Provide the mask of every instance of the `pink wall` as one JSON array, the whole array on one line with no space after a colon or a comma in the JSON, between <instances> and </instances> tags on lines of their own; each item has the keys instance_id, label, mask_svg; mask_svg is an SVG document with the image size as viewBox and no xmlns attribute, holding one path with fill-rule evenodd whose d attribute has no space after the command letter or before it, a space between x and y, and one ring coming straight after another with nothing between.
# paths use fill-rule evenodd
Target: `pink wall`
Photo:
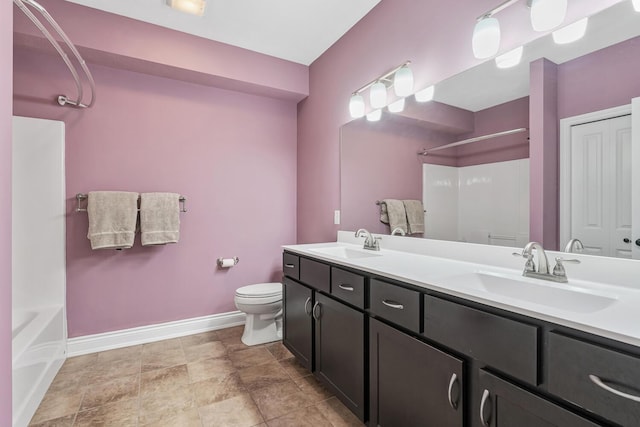
<instances>
[{"instance_id":1,"label":"pink wall","mask_svg":"<svg viewBox=\"0 0 640 427\"><path fill-rule=\"evenodd\" d=\"M81 111L59 107L52 101L57 94L73 87L60 58L20 49L14 55L14 110L17 115L63 120L66 124L66 188L68 203L67 234L67 301L69 336L73 337L235 310L233 299L235 289L247 284L278 280L281 275L281 245L296 242L296 102L250 95L95 65L91 66L98 88L98 101L92 110ZM186 195L188 212L181 214L181 236L179 244L161 247L141 248L138 237L134 249L122 251L91 251L86 235L88 224L86 213L74 213L76 193L107 189L138 191L171 191ZM238 256L241 262L230 270L217 270L215 258Z\"/></svg>"},{"instance_id":2,"label":"pink wall","mask_svg":"<svg viewBox=\"0 0 640 427\"><path fill-rule=\"evenodd\" d=\"M11 98L13 69L11 65L12 55L12 2L6 1L0 3L0 200L5 201L5 209L0 209L0 359L0 425L7 426L12 425L12 402L11 393L12 389L11 374L12 366L11 301L11 209L6 205L6 201L11 200L11 173L12 109Z\"/></svg>"},{"instance_id":3,"label":"pink wall","mask_svg":"<svg viewBox=\"0 0 640 427\"><path fill-rule=\"evenodd\" d=\"M298 111L298 242L326 241L334 240L339 226L333 225L333 211L340 207L339 158L339 127L349 121L348 100L352 91L410 58L416 81L416 90L438 82L480 62L473 58L470 41L476 17L497 5L494 0L460 0L453 8L449 2L396 0L383 1L310 66L310 97L299 104ZM533 32L528 24L528 8L512 6L500 13L503 38L501 49L506 51L543 34ZM618 0L585 0L570 3L566 22L572 22L581 16L589 15L614 3Z\"/></svg>"}]
</instances>

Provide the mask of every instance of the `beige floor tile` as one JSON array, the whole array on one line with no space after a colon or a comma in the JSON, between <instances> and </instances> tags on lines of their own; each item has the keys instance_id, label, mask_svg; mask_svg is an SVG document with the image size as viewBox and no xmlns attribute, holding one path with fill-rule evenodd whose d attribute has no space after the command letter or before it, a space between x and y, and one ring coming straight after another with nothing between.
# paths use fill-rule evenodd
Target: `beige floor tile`
<instances>
[{"instance_id":1,"label":"beige floor tile","mask_svg":"<svg viewBox=\"0 0 640 427\"><path fill-rule=\"evenodd\" d=\"M311 406L287 414L267 422L268 427L332 427L332 425L321 413L316 407Z\"/></svg>"},{"instance_id":2,"label":"beige floor tile","mask_svg":"<svg viewBox=\"0 0 640 427\"><path fill-rule=\"evenodd\" d=\"M78 411L84 394L84 390L68 389L45 394L44 398L32 419L31 422L35 424L41 423L45 421L59 418L74 414Z\"/></svg>"},{"instance_id":3,"label":"beige floor tile","mask_svg":"<svg viewBox=\"0 0 640 427\"><path fill-rule=\"evenodd\" d=\"M158 392L169 391L173 389L174 387L189 384L189 378L186 364L173 367L145 372L141 374L140 387L140 391L141 395Z\"/></svg>"},{"instance_id":4,"label":"beige floor tile","mask_svg":"<svg viewBox=\"0 0 640 427\"><path fill-rule=\"evenodd\" d=\"M146 415L145 417L140 417L138 426L143 427L198 427L202 426L199 414L197 408L192 408L173 412L165 412L163 411Z\"/></svg>"},{"instance_id":5,"label":"beige floor tile","mask_svg":"<svg viewBox=\"0 0 640 427\"><path fill-rule=\"evenodd\" d=\"M133 346L110 350L98 353L97 364L103 363L108 361L121 360L139 360L141 356L143 347L142 345Z\"/></svg>"},{"instance_id":6,"label":"beige floor tile","mask_svg":"<svg viewBox=\"0 0 640 427\"><path fill-rule=\"evenodd\" d=\"M235 337L241 337L244 331L244 325L240 326L239 326L228 328L220 329L216 331L217 335L221 340L226 338Z\"/></svg>"},{"instance_id":7,"label":"beige floor tile","mask_svg":"<svg viewBox=\"0 0 640 427\"><path fill-rule=\"evenodd\" d=\"M198 407L205 406L220 401L224 400L246 393L246 389L239 377L238 373L233 373L225 377L219 377L193 383L191 387L195 401Z\"/></svg>"},{"instance_id":8,"label":"beige floor tile","mask_svg":"<svg viewBox=\"0 0 640 427\"><path fill-rule=\"evenodd\" d=\"M302 408L313 405L314 402L310 400L303 392L298 389L291 393L274 393L267 389L262 389L251 393L251 395L259 409L264 419L268 421L286 414L292 412L296 411Z\"/></svg>"},{"instance_id":9,"label":"beige floor tile","mask_svg":"<svg viewBox=\"0 0 640 427\"><path fill-rule=\"evenodd\" d=\"M166 368L178 365L186 364L186 358L183 350L181 346L176 347L178 348L169 348L162 351L144 351L142 357L141 372L147 372L153 370Z\"/></svg>"},{"instance_id":10,"label":"beige floor tile","mask_svg":"<svg viewBox=\"0 0 640 427\"><path fill-rule=\"evenodd\" d=\"M165 351L178 349L182 348L181 339L179 338L175 338L144 344L142 347L142 355L150 353L160 353Z\"/></svg>"},{"instance_id":11,"label":"beige floor tile","mask_svg":"<svg viewBox=\"0 0 640 427\"><path fill-rule=\"evenodd\" d=\"M160 418L178 412L196 407L191 389L189 385L177 385L171 388L157 390L144 394L140 396L140 402L139 417L145 424L149 418Z\"/></svg>"},{"instance_id":12,"label":"beige floor tile","mask_svg":"<svg viewBox=\"0 0 640 427\"><path fill-rule=\"evenodd\" d=\"M334 427L360 427L364 426L357 417L342 404L335 396L325 401L316 404L316 406L322 415L329 420Z\"/></svg>"},{"instance_id":13,"label":"beige floor tile","mask_svg":"<svg viewBox=\"0 0 640 427\"><path fill-rule=\"evenodd\" d=\"M83 410L123 400L130 400L138 397L139 389L139 375L134 375L111 380L106 382L93 384L87 387L82 402L80 410Z\"/></svg>"},{"instance_id":14,"label":"beige floor tile","mask_svg":"<svg viewBox=\"0 0 640 427\"><path fill-rule=\"evenodd\" d=\"M246 349L251 348L245 344L241 341L241 335L237 336L230 336L225 338L221 338L221 342L225 347L228 353Z\"/></svg>"},{"instance_id":15,"label":"beige floor tile","mask_svg":"<svg viewBox=\"0 0 640 427\"><path fill-rule=\"evenodd\" d=\"M249 348L233 352L228 355L229 358L237 369L241 369L266 363L272 362L276 360L272 354L264 347L259 347L255 348Z\"/></svg>"},{"instance_id":16,"label":"beige floor tile","mask_svg":"<svg viewBox=\"0 0 640 427\"><path fill-rule=\"evenodd\" d=\"M210 358L221 357L226 355L226 349L224 345L219 341L213 341L211 342L207 342L200 344L185 347L184 350L187 361L188 363L197 361Z\"/></svg>"},{"instance_id":17,"label":"beige floor tile","mask_svg":"<svg viewBox=\"0 0 640 427\"><path fill-rule=\"evenodd\" d=\"M47 392L52 393L57 391L74 390L80 390L85 388L91 384L90 381L92 374L90 370L84 369L86 370L80 370L76 372L68 372L70 371L62 372L60 370L52 382Z\"/></svg>"},{"instance_id":18,"label":"beige floor tile","mask_svg":"<svg viewBox=\"0 0 640 427\"><path fill-rule=\"evenodd\" d=\"M202 333L186 336L180 338L183 347L187 347L214 341L219 341L220 339L216 331L210 331Z\"/></svg>"},{"instance_id":19,"label":"beige floor tile","mask_svg":"<svg viewBox=\"0 0 640 427\"><path fill-rule=\"evenodd\" d=\"M105 427L133 427L137 426L138 398L129 400L116 402L79 412L76 417L74 427L96 426Z\"/></svg>"},{"instance_id":20,"label":"beige floor tile","mask_svg":"<svg viewBox=\"0 0 640 427\"><path fill-rule=\"evenodd\" d=\"M140 373L141 359L139 358L117 358L100 361L100 357L94 368L90 370L87 379L88 383L99 383L126 376L136 375Z\"/></svg>"},{"instance_id":21,"label":"beige floor tile","mask_svg":"<svg viewBox=\"0 0 640 427\"><path fill-rule=\"evenodd\" d=\"M271 343L264 346L277 360L287 359L293 357L293 354L285 347L281 341L277 341L279 342Z\"/></svg>"},{"instance_id":22,"label":"beige floor tile","mask_svg":"<svg viewBox=\"0 0 640 427\"><path fill-rule=\"evenodd\" d=\"M300 389L307 395L309 399L313 401L318 402L328 399L334 395L326 388L312 375L306 375L308 376L296 378L293 380Z\"/></svg>"},{"instance_id":23,"label":"beige floor tile","mask_svg":"<svg viewBox=\"0 0 640 427\"><path fill-rule=\"evenodd\" d=\"M252 391L267 387L289 382L292 382L289 376L283 369L278 362L274 362L247 368L238 371L241 379L249 391Z\"/></svg>"},{"instance_id":24,"label":"beige floor tile","mask_svg":"<svg viewBox=\"0 0 640 427\"><path fill-rule=\"evenodd\" d=\"M201 418L203 426L208 427L251 427L261 423L264 421L258 409L251 398L248 394L243 394L229 399L214 403L210 405L199 408Z\"/></svg>"},{"instance_id":25,"label":"beige floor tile","mask_svg":"<svg viewBox=\"0 0 640 427\"><path fill-rule=\"evenodd\" d=\"M228 357L216 358L206 359L187 364L188 373L191 383L196 382L212 378L225 377L232 373L237 371Z\"/></svg>"},{"instance_id":26,"label":"beige floor tile","mask_svg":"<svg viewBox=\"0 0 640 427\"><path fill-rule=\"evenodd\" d=\"M46 421L36 424L29 424L29 427L71 427L75 419L75 414L67 416Z\"/></svg>"},{"instance_id":27,"label":"beige floor tile","mask_svg":"<svg viewBox=\"0 0 640 427\"><path fill-rule=\"evenodd\" d=\"M72 373L91 368L97 363L98 353L93 353L91 354L73 357L66 359L63 365L59 371L59 373Z\"/></svg>"},{"instance_id":28,"label":"beige floor tile","mask_svg":"<svg viewBox=\"0 0 640 427\"><path fill-rule=\"evenodd\" d=\"M295 357L284 359L279 361L280 364L289 375L293 379L309 375L311 372L309 371L303 366L299 363Z\"/></svg>"}]
</instances>

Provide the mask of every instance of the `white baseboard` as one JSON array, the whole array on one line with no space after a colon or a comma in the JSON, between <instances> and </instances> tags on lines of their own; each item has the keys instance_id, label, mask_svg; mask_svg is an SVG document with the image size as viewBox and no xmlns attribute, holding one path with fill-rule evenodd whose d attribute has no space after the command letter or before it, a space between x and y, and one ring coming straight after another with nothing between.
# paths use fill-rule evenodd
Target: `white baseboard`
<instances>
[{"instance_id":1,"label":"white baseboard","mask_svg":"<svg viewBox=\"0 0 640 427\"><path fill-rule=\"evenodd\" d=\"M238 310L233 312L224 313L140 327L73 338L68 339L67 346L68 352L67 356L70 357L130 346L168 339L241 325L244 325L246 315Z\"/></svg>"}]
</instances>

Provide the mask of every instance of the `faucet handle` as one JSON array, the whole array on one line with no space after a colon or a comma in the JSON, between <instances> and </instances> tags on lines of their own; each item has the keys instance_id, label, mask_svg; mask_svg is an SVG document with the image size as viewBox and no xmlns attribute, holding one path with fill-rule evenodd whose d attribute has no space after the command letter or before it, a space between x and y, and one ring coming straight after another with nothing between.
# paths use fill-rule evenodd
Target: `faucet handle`
<instances>
[{"instance_id":1,"label":"faucet handle","mask_svg":"<svg viewBox=\"0 0 640 427\"><path fill-rule=\"evenodd\" d=\"M531 272L535 271L535 264L533 260L533 253L530 252L526 253L524 251L521 253L513 252L512 254L513 256L526 258L526 264L525 262L524 272Z\"/></svg>"},{"instance_id":2,"label":"faucet handle","mask_svg":"<svg viewBox=\"0 0 640 427\"><path fill-rule=\"evenodd\" d=\"M577 264L581 263L581 261L577 259L567 259L560 257L556 257L556 264L553 270L553 275L566 277L566 272L563 263L568 263Z\"/></svg>"}]
</instances>

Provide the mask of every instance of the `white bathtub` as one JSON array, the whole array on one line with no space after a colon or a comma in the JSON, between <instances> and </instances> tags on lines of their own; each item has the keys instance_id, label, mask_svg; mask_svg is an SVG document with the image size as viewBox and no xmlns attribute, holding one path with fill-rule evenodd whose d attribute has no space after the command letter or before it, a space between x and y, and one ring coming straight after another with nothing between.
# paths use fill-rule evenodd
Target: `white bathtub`
<instances>
[{"instance_id":1,"label":"white bathtub","mask_svg":"<svg viewBox=\"0 0 640 427\"><path fill-rule=\"evenodd\" d=\"M13 427L19 427L27 426L56 374L64 362L66 355L66 329L64 308L60 306L50 306L29 310L13 310L12 323L13 336L12 341L12 363Z\"/></svg>"}]
</instances>

